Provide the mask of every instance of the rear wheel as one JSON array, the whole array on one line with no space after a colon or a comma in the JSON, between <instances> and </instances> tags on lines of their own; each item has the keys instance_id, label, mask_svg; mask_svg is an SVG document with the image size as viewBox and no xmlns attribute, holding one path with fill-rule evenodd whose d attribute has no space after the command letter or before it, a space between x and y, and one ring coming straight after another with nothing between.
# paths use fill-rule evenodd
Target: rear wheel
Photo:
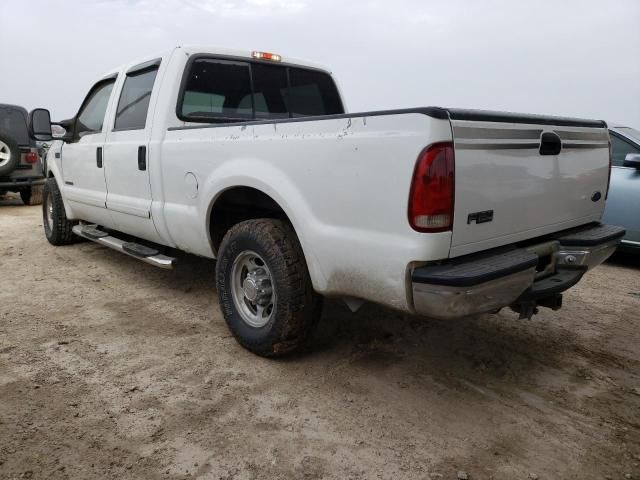
<instances>
[{"instance_id":1,"label":"rear wheel","mask_svg":"<svg viewBox=\"0 0 640 480\"><path fill-rule=\"evenodd\" d=\"M22 200L25 205L38 205L42 204L43 199L43 195L44 185L38 185L20 191L20 195Z\"/></svg>"},{"instance_id":2,"label":"rear wheel","mask_svg":"<svg viewBox=\"0 0 640 480\"><path fill-rule=\"evenodd\" d=\"M68 220L66 214L60 191L54 178L50 178L46 180L44 187L42 206L43 210L43 222L46 239L53 245L67 245L75 242L76 238L72 231L73 226L78 223Z\"/></svg>"},{"instance_id":3,"label":"rear wheel","mask_svg":"<svg viewBox=\"0 0 640 480\"><path fill-rule=\"evenodd\" d=\"M262 356L271 357L280 356L300 350L304 345L318 320L321 309L321 297L314 292L302 250L293 229L284 221L271 219L259 219L242 222L229 229L222 242L216 266L216 281L220 305L225 319L231 331L239 343L252 352Z\"/></svg>"}]
</instances>

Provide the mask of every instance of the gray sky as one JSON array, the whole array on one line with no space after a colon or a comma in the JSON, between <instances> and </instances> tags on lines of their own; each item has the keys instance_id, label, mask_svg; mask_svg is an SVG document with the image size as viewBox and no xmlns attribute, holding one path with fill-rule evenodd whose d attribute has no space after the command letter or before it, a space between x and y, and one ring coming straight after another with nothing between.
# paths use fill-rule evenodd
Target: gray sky
<instances>
[{"instance_id":1,"label":"gray sky","mask_svg":"<svg viewBox=\"0 0 640 480\"><path fill-rule=\"evenodd\" d=\"M108 69L143 56L157 54L180 44L208 44L234 48L265 50L309 60L330 66L342 88L349 111L356 111L430 105L491 109L597 118L640 128L640 0L558 0L554 1L514 0L385 0L61 0L0 0L0 60L0 103L18 103L30 108L38 106L50 108L54 119L73 117L89 87Z\"/></svg>"}]
</instances>

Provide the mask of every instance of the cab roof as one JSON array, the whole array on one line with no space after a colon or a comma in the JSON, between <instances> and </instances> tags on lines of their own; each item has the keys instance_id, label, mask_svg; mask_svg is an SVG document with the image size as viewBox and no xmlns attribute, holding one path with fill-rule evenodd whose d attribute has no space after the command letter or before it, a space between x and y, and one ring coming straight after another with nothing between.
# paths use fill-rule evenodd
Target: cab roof
<instances>
[{"instance_id":1,"label":"cab roof","mask_svg":"<svg viewBox=\"0 0 640 480\"><path fill-rule=\"evenodd\" d=\"M178 50L184 51L187 55L204 54L216 55L241 58L251 61L256 61L252 53L259 50L253 50L231 49L227 48L203 45L182 45L174 48L173 50L162 55L149 56L133 61L110 70L103 75L104 78L111 76L131 67L159 58L167 58L173 53ZM331 71L325 66L315 63L291 57L281 55L277 52L273 52L281 56L281 60L278 64L292 65L324 71L331 74Z\"/></svg>"},{"instance_id":2,"label":"cab roof","mask_svg":"<svg viewBox=\"0 0 640 480\"><path fill-rule=\"evenodd\" d=\"M244 58L255 61L256 60L253 56L253 52L258 51L266 51L257 48L253 50L232 49L212 46L198 45L186 45L182 46L177 46L176 49L181 49L189 55L198 54L207 54L229 56ZM326 66L304 60L282 55L278 52L271 52L281 56L281 63L326 71L330 73L328 68Z\"/></svg>"}]
</instances>

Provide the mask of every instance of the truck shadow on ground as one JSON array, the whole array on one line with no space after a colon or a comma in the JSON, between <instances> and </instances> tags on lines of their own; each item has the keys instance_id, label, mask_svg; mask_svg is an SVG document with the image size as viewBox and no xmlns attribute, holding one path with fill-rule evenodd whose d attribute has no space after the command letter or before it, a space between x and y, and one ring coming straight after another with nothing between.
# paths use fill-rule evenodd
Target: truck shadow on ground
<instances>
[{"instance_id":1,"label":"truck shadow on ground","mask_svg":"<svg viewBox=\"0 0 640 480\"><path fill-rule=\"evenodd\" d=\"M382 367L406 363L409 368L420 366L424 372L439 376L443 373L455 376L468 376L471 372L488 378L501 379L514 379L527 375L531 370L557 365L564 354L573 348L575 335L556 326L547 324L542 327L543 320L519 321L516 314L507 313L496 316L482 316L451 320L442 320L406 315L375 305L368 305L353 315L340 301L331 299L326 302L319 329L320 340L315 349L319 353L329 350L338 350L348 354L349 361L359 368L376 372Z\"/></svg>"},{"instance_id":2,"label":"truck shadow on ground","mask_svg":"<svg viewBox=\"0 0 640 480\"><path fill-rule=\"evenodd\" d=\"M408 315L373 304L365 304L357 313L352 313L340 299L328 298L324 300L323 312L317 329L306 351L283 361L301 361L327 356L346 359L355 367L374 372L386 367L398 366L406 362L421 364L426 371L435 371L445 364L448 372L478 372L497 379L514 378L527 375L527 371L545 366L553 368L565 353L577 349L575 333L563 326L556 313L548 312L530 321L517 320L517 314L506 310L498 315L491 315L453 320L439 320ZM179 254L180 260L174 274L162 274L168 287L183 290L190 295L215 295L215 284L214 280L215 262L184 254ZM217 300L210 307L218 309Z\"/></svg>"},{"instance_id":3,"label":"truck shadow on ground","mask_svg":"<svg viewBox=\"0 0 640 480\"><path fill-rule=\"evenodd\" d=\"M637 253L633 253L625 251L621 252L617 252L609 259L607 263L617 266L625 268L630 268L640 270L640 248Z\"/></svg>"}]
</instances>

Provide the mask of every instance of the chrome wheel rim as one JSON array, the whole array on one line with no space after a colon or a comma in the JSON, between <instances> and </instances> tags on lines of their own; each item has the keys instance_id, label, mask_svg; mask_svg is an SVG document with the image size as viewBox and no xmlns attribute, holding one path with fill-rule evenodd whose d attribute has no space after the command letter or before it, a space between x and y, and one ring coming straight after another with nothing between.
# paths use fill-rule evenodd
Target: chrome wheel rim
<instances>
[{"instance_id":1,"label":"chrome wheel rim","mask_svg":"<svg viewBox=\"0 0 640 480\"><path fill-rule=\"evenodd\" d=\"M265 326L271 319L275 312L277 296L269 269L265 261L256 253L252 251L244 251L238 255L232 266L231 277L231 292L236 309L245 323L252 327L257 328Z\"/></svg>"},{"instance_id":2,"label":"chrome wheel rim","mask_svg":"<svg viewBox=\"0 0 640 480\"><path fill-rule=\"evenodd\" d=\"M46 216L46 220L50 231L54 230L53 229L53 207L52 196L50 192L47 194L45 206Z\"/></svg>"},{"instance_id":3,"label":"chrome wheel rim","mask_svg":"<svg viewBox=\"0 0 640 480\"><path fill-rule=\"evenodd\" d=\"M5 165L9 162L11 154L10 150L7 144L2 141L0 141L0 167L1 167Z\"/></svg>"}]
</instances>

